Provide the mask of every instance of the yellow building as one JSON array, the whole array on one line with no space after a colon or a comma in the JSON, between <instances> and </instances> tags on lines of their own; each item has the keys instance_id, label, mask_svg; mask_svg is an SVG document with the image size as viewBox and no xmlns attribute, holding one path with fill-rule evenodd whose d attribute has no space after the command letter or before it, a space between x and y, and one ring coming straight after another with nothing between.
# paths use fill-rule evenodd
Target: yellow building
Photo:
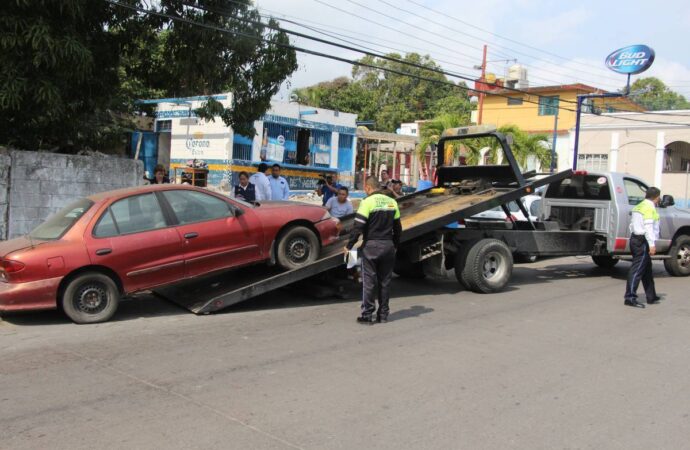
<instances>
[{"instance_id":1,"label":"yellow building","mask_svg":"<svg viewBox=\"0 0 690 450\"><path fill-rule=\"evenodd\" d=\"M573 145L568 133L576 126L576 103L578 94L600 94L606 91L580 83L564 85L535 87L523 89L519 92L503 89L487 94L484 99L481 124L498 126L515 125L530 133L543 133L548 135L551 142L556 122L556 114L558 114L556 151L558 155L558 168L563 169L569 167L570 163L566 161L569 147ZM588 99L583 106L582 112L589 113L596 111L606 112L629 111L644 111L642 107L626 98L610 98L608 99Z\"/></svg>"}]
</instances>

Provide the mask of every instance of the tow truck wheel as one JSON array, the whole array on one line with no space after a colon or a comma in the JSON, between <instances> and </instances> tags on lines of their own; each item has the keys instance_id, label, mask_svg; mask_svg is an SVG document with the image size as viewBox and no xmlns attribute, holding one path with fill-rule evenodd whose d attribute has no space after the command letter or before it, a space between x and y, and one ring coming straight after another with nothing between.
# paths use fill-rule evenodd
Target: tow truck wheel
<instances>
[{"instance_id":1,"label":"tow truck wheel","mask_svg":"<svg viewBox=\"0 0 690 450\"><path fill-rule=\"evenodd\" d=\"M593 262L598 266L602 268L611 268L615 266L619 261L619 259L614 258L608 255L593 255L592 258Z\"/></svg>"},{"instance_id":2,"label":"tow truck wheel","mask_svg":"<svg viewBox=\"0 0 690 450\"><path fill-rule=\"evenodd\" d=\"M667 272L673 276L686 276L690 275L690 236L684 235L680 235L674 239L672 246L669 252L669 258L664 260L664 265Z\"/></svg>"},{"instance_id":3,"label":"tow truck wheel","mask_svg":"<svg viewBox=\"0 0 690 450\"><path fill-rule=\"evenodd\" d=\"M276 259L279 266L287 270L291 270L299 268L309 264L317 260L319 252L319 242L317 236L309 229L303 226L295 226L283 232L277 243Z\"/></svg>"},{"instance_id":4,"label":"tow truck wheel","mask_svg":"<svg viewBox=\"0 0 690 450\"><path fill-rule=\"evenodd\" d=\"M406 251L403 250L396 253L396 259L394 267L394 273L403 278L414 279L424 279L426 275L425 275L422 262L418 262L414 263L410 262L409 257Z\"/></svg>"},{"instance_id":5,"label":"tow truck wheel","mask_svg":"<svg viewBox=\"0 0 690 450\"><path fill-rule=\"evenodd\" d=\"M479 241L473 240L475 241L467 241L462 243L459 250L456 255L454 267L456 278L461 285L466 289L471 290L472 288L468 278L466 277L465 268L467 257L469 250Z\"/></svg>"},{"instance_id":6,"label":"tow truck wheel","mask_svg":"<svg viewBox=\"0 0 690 450\"><path fill-rule=\"evenodd\" d=\"M479 241L470 248L465 259L461 279L466 281L472 291L480 293L489 293L501 291L505 287L509 280L512 273L513 263L513 258L512 253L506 244L502 241L495 239L484 239Z\"/></svg>"},{"instance_id":7,"label":"tow truck wheel","mask_svg":"<svg viewBox=\"0 0 690 450\"><path fill-rule=\"evenodd\" d=\"M66 315L77 324L83 324L105 322L113 316L118 307L120 293L114 281L106 275L96 272L89 272L78 276L69 282L62 295L61 306Z\"/></svg>"}]
</instances>

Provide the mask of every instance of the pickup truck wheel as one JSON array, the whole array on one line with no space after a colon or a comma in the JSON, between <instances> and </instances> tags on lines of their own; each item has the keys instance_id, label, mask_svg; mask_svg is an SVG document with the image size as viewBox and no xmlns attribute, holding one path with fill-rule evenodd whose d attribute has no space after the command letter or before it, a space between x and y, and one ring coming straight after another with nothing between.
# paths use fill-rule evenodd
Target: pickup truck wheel
<instances>
[{"instance_id":1,"label":"pickup truck wheel","mask_svg":"<svg viewBox=\"0 0 690 450\"><path fill-rule=\"evenodd\" d=\"M111 278L101 273L95 272L89 272L78 276L69 282L64 291L61 301L62 309L71 320L78 324L84 324L104 322L110 319L117 310L120 296L117 286Z\"/></svg>"},{"instance_id":2,"label":"pickup truck wheel","mask_svg":"<svg viewBox=\"0 0 690 450\"><path fill-rule=\"evenodd\" d=\"M317 236L309 229L303 226L295 226L282 233L278 241L277 246L276 259L279 266L287 270L291 270L299 268L312 263L317 260L319 253L319 242Z\"/></svg>"},{"instance_id":3,"label":"pickup truck wheel","mask_svg":"<svg viewBox=\"0 0 690 450\"><path fill-rule=\"evenodd\" d=\"M685 235L681 235L675 238L669 252L669 258L664 260L664 265L667 272L673 276L686 276L690 275L690 236Z\"/></svg>"},{"instance_id":4,"label":"pickup truck wheel","mask_svg":"<svg viewBox=\"0 0 690 450\"><path fill-rule=\"evenodd\" d=\"M469 249L465 262L465 266L462 273L462 278L468 282L469 288L475 292L482 293L488 293L497 292L503 289L508 282L512 273L513 263L513 258L512 253L506 244L502 241L495 239L484 239L479 241Z\"/></svg>"},{"instance_id":5,"label":"pickup truck wheel","mask_svg":"<svg viewBox=\"0 0 690 450\"><path fill-rule=\"evenodd\" d=\"M619 261L619 259L614 258L608 255L593 255L592 258L593 262L598 266L604 268L611 268L615 266Z\"/></svg>"}]
</instances>

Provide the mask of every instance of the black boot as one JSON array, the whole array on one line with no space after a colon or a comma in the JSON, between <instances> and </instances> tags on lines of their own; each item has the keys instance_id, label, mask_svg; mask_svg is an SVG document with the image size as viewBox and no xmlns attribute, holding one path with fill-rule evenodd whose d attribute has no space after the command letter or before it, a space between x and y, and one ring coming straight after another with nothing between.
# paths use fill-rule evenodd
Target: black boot
<instances>
[{"instance_id":1,"label":"black boot","mask_svg":"<svg viewBox=\"0 0 690 450\"><path fill-rule=\"evenodd\" d=\"M628 306L639 308L645 308L645 305L636 301L635 299L630 299L632 300L625 300L624 304Z\"/></svg>"},{"instance_id":2,"label":"black boot","mask_svg":"<svg viewBox=\"0 0 690 450\"><path fill-rule=\"evenodd\" d=\"M374 323L371 317L360 316L356 318L357 323L359 323L365 325L373 325Z\"/></svg>"}]
</instances>

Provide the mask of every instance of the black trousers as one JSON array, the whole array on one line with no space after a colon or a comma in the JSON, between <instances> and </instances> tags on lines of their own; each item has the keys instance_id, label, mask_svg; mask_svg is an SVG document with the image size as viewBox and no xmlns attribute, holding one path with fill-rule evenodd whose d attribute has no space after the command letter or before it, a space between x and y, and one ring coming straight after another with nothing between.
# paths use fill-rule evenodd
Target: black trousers
<instances>
[{"instance_id":1,"label":"black trousers","mask_svg":"<svg viewBox=\"0 0 690 450\"><path fill-rule=\"evenodd\" d=\"M361 317L371 318L376 310L376 299L378 298L379 306L376 315L385 319L389 313L389 301L390 295L389 288L392 277L395 260L395 248L392 240L372 240L365 243L362 253L361 260L362 264L363 298L361 308Z\"/></svg>"},{"instance_id":2,"label":"black trousers","mask_svg":"<svg viewBox=\"0 0 690 450\"><path fill-rule=\"evenodd\" d=\"M641 281L645 291L646 299L650 301L656 298L656 293L652 270L652 261L649 252L649 246L644 236L632 235L630 239L630 247L633 258L631 266L628 275L625 294L625 300L637 300L637 290Z\"/></svg>"}]
</instances>

